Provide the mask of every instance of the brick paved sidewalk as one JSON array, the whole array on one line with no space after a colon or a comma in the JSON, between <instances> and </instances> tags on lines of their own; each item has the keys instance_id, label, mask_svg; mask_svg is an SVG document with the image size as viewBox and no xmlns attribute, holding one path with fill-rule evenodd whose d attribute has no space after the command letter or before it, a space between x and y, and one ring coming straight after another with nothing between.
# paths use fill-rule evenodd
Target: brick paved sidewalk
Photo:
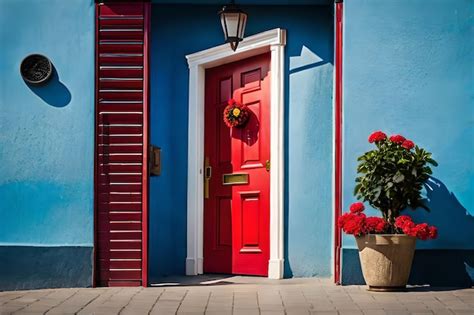
<instances>
[{"instance_id":1,"label":"brick paved sidewalk","mask_svg":"<svg viewBox=\"0 0 474 315\"><path fill-rule=\"evenodd\" d=\"M358 314L374 315L381 314L474 314L474 289L461 289L457 290L421 287L413 288L407 292L393 293L379 293L369 292L362 286L335 286L327 279L300 279L274 280L251 277L216 277L205 276L176 279L177 283L169 279L163 281L170 282L157 287L145 288L80 288L0 292L0 314L177 314L241 314L245 315L260 314Z\"/></svg>"}]
</instances>

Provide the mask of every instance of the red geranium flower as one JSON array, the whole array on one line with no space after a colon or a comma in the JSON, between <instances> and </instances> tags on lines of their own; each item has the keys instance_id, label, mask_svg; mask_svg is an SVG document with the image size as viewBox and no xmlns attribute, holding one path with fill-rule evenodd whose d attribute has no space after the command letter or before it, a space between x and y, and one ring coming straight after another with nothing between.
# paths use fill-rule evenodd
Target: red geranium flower
<instances>
[{"instance_id":1,"label":"red geranium flower","mask_svg":"<svg viewBox=\"0 0 474 315\"><path fill-rule=\"evenodd\" d=\"M408 235L416 237L417 235L416 224L413 222L406 222L403 227L402 229L403 233L407 234Z\"/></svg>"},{"instance_id":2,"label":"red geranium flower","mask_svg":"<svg viewBox=\"0 0 474 315\"><path fill-rule=\"evenodd\" d=\"M411 150L414 146L414 142L410 140L405 140L404 142L403 140L402 147L408 150Z\"/></svg>"},{"instance_id":3,"label":"red geranium flower","mask_svg":"<svg viewBox=\"0 0 474 315\"><path fill-rule=\"evenodd\" d=\"M429 235L429 227L427 223L420 223L422 224L417 224L412 230L410 234L422 240L424 240L428 239Z\"/></svg>"},{"instance_id":4,"label":"red geranium flower","mask_svg":"<svg viewBox=\"0 0 474 315\"><path fill-rule=\"evenodd\" d=\"M406 139L406 138L400 135L393 135L389 138L391 142L398 144L402 144Z\"/></svg>"},{"instance_id":5,"label":"red geranium flower","mask_svg":"<svg viewBox=\"0 0 474 315\"><path fill-rule=\"evenodd\" d=\"M429 238L434 239L436 239L438 235L438 231L436 227L432 226L430 226L429 229Z\"/></svg>"},{"instance_id":6,"label":"red geranium flower","mask_svg":"<svg viewBox=\"0 0 474 315\"><path fill-rule=\"evenodd\" d=\"M361 202L356 202L352 204L351 204L350 208L350 212L353 213L359 213L364 211L365 209L365 207L363 203Z\"/></svg>"},{"instance_id":7,"label":"red geranium flower","mask_svg":"<svg viewBox=\"0 0 474 315\"><path fill-rule=\"evenodd\" d=\"M384 219L377 217L367 217L366 220L367 231L370 233L381 233L385 231L387 227L387 223Z\"/></svg>"},{"instance_id":8,"label":"red geranium flower","mask_svg":"<svg viewBox=\"0 0 474 315\"><path fill-rule=\"evenodd\" d=\"M354 215L355 214L349 213L345 213L339 217L338 222L338 226L341 228L343 228L345 224L348 220L351 220Z\"/></svg>"},{"instance_id":9,"label":"red geranium flower","mask_svg":"<svg viewBox=\"0 0 474 315\"><path fill-rule=\"evenodd\" d=\"M351 219L346 221L344 225L343 230L348 234L350 234L358 236L363 235L367 233L365 221L366 216L362 213L361 213L357 215L353 215Z\"/></svg>"},{"instance_id":10,"label":"red geranium flower","mask_svg":"<svg viewBox=\"0 0 474 315\"><path fill-rule=\"evenodd\" d=\"M422 240L433 239L437 238L437 228L433 226L428 226L428 223L415 224L409 216L404 215L396 218L394 226L402 230L404 234L415 237Z\"/></svg>"},{"instance_id":11,"label":"red geranium flower","mask_svg":"<svg viewBox=\"0 0 474 315\"><path fill-rule=\"evenodd\" d=\"M345 233L354 235L358 236L363 235L367 233L366 222L365 223L366 216L362 213L345 213L339 218L338 223L339 227L341 227Z\"/></svg>"},{"instance_id":12,"label":"red geranium flower","mask_svg":"<svg viewBox=\"0 0 474 315\"><path fill-rule=\"evenodd\" d=\"M395 227L400 228L398 229L403 229L403 228L407 223L412 222L413 222L411 217L406 215L401 215L395 219L395 224L394 222Z\"/></svg>"},{"instance_id":13,"label":"red geranium flower","mask_svg":"<svg viewBox=\"0 0 474 315\"><path fill-rule=\"evenodd\" d=\"M381 141L387 138L386 134L381 131L376 131L371 134L368 139L369 143L372 143Z\"/></svg>"}]
</instances>

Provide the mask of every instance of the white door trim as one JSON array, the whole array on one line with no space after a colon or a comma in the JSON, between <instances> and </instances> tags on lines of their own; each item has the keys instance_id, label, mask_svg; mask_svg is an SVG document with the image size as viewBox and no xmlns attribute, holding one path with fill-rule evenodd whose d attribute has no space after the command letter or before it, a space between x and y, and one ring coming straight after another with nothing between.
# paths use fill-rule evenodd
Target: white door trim
<instances>
[{"instance_id":1,"label":"white door trim","mask_svg":"<svg viewBox=\"0 0 474 315\"><path fill-rule=\"evenodd\" d=\"M268 278L279 279L283 278L284 228L283 216L284 198L284 47L286 43L286 33L284 29L277 28L245 38L239 45L237 51L233 52L227 44L222 45L191 54L186 56L190 71L189 79L188 138L187 224L187 247L186 270L187 275L203 274L203 210L204 206L203 185L204 145L204 114L205 92L205 69L228 63L270 51L271 57L270 79L271 83L270 120L270 158L271 162L270 179L270 253Z\"/></svg>"}]
</instances>

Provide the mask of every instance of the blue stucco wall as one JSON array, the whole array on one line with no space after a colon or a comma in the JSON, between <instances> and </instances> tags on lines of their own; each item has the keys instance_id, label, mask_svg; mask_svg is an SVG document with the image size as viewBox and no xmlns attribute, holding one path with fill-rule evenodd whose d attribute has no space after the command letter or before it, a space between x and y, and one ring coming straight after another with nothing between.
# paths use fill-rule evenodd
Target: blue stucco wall
<instances>
[{"instance_id":1,"label":"blue stucco wall","mask_svg":"<svg viewBox=\"0 0 474 315\"><path fill-rule=\"evenodd\" d=\"M245 6L250 16L246 31L247 36L278 27L288 29L288 41L286 49L285 128L287 166L286 171L285 213L286 235L285 276L329 276L331 272L331 227L332 213L331 209L332 135L333 18L331 6L283 6L273 7ZM183 10L184 6L174 6L154 4L152 15L151 90L151 142L162 148L162 176L151 178L150 201L150 278L152 282L163 275L184 274L186 253L186 209L188 71L185 55L221 44L223 39L217 14L219 6L195 6L188 10Z\"/></svg>"},{"instance_id":2,"label":"blue stucco wall","mask_svg":"<svg viewBox=\"0 0 474 315\"><path fill-rule=\"evenodd\" d=\"M432 241L418 241L417 249L431 249L433 253L419 256L428 256L439 250L438 258L443 258L443 265L449 265L449 255L453 255L454 268L474 278L472 271L474 252L474 145L474 91L473 87L474 77L474 3L469 0L450 1L446 0L425 1L419 0L402 1L394 0L352 0L345 2L344 25L344 203L346 210L354 198L352 194L358 156L372 147L367 142L368 135L375 130L383 130L389 134L400 133L432 152L439 165L434 171L433 177L428 183L429 187L426 192L431 213L421 210L409 213L418 221L426 221L439 227L439 239ZM345 236L343 242L344 249L356 248L353 237ZM353 259L351 255L343 255L344 267L349 270ZM428 282L434 272L423 280ZM377 214L374 210L369 214Z\"/></svg>"},{"instance_id":3,"label":"blue stucco wall","mask_svg":"<svg viewBox=\"0 0 474 315\"><path fill-rule=\"evenodd\" d=\"M55 265L59 256L65 262L75 263L77 268L83 271L71 277L65 275L63 285L83 285L90 282L91 270L91 256L93 240L93 151L94 95L94 1L74 0L64 1L58 0L40 1L18 0L2 0L0 6L0 129L0 240L2 267L1 272L12 272L21 267L15 280L19 282L35 269L29 269L27 262L34 263L27 249L37 246L56 248L71 247L60 255L43 253L45 266L50 266L60 279L62 271L71 275L75 267L64 263L62 269ZM43 87L28 86L19 75L19 66L22 59L30 53L41 53L49 57L55 68L53 79ZM41 276L36 273L33 287L42 286ZM3 280L0 286L7 287L6 278L0 275ZM63 258L66 252L70 255L69 260ZM6 265L10 261L11 269Z\"/></svg>"}]
</instances>

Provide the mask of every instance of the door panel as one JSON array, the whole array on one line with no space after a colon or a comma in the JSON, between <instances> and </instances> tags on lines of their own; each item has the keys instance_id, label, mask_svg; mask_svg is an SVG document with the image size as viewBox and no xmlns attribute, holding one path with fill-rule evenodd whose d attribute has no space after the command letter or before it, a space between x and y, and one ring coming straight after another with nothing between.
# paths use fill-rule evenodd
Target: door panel
<instances>
[{"instance_id":1,"label":"door panel","mask_svg":"<svg viewBox=\"0 0 474 315\"><path fill-rule=\"evenodd\" d=\"M269 246L269 186L270 174L266 167L270 157L270 75L270 54L267 53L229 64L206 70L205 138L205 155L212 170L212 175L209 181L209 197L204 200L204 272L243 274L267 276L268 272ZM230 98L247 105L251 112L248 121L244 127L228 128L223 121L223 112ZM223 185L223 174L248 174L248 184Z\"/></svg>"}]
</instances>

